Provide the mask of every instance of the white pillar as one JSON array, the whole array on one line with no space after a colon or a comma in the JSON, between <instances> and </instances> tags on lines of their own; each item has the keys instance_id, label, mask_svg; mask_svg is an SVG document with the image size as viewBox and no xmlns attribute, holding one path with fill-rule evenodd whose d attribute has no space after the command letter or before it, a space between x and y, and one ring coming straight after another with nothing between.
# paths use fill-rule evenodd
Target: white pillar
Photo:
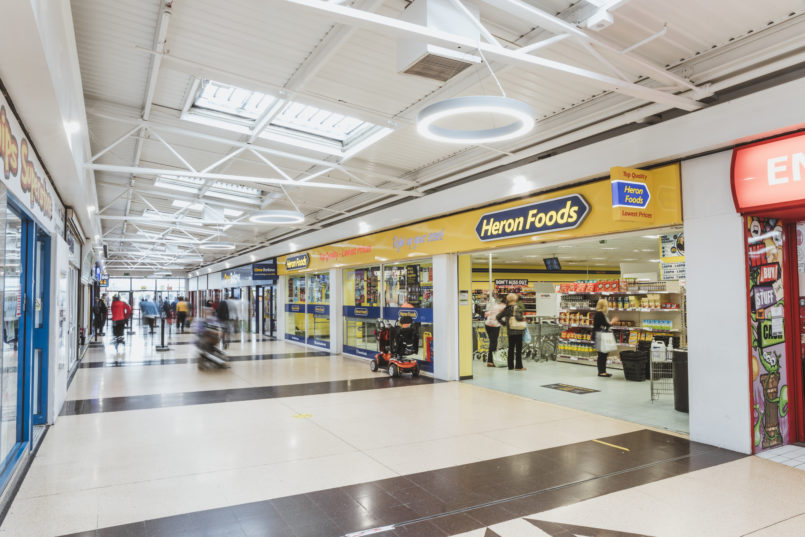
<instances>
[{"instance_id":1,"label":"white pillar","mask_svg":"<svg viewBox=\"0 0 805 537\"><path fill-rule=\"evenodd\" d=\"M457 254L444 254L433 256L433 283L434 351L434 377L443 380L459 380L459 368L458 351L459 347L458 334L458 281Z\"/></svg>"},{"instance_id":2,"label":"white pillar","mask_svg":"<svg viewBox=\"0 0 805 537\"><path fill-rule=\"evenodd\" d=\"M745 453L751 453L750 379L748 337L746 260L742 217L736 213L730 189L730 172L731 152L726 151L682 163L682 175L687 283L687 320L688 330L690 434L692 440Z\"/></svg>"},{"instance_id":3,"label":"white pillar","mask_svg":"<svg viewBox=\"0 0 805 537\"><path fill-rule=\"evenodd\" d=\"M287 287L287 276L279 276L277 283L276 301L277 311L277 332L276 336L278 340L284 340L286 332L285 328L286 322L286 315L285 311Z\"/></svg>"},{"instance_id":4,"label":"white pillar","mask_svg":"<svg viewBox=\"0 0 805 537\"><path fill-rule=\"evenodd\" d=\"M330 354L340 354L342 350L343 318L342 312L343 294L342 270L338 269L330 269L329 274L330 296Z\"/></svg>"}]
</instances>

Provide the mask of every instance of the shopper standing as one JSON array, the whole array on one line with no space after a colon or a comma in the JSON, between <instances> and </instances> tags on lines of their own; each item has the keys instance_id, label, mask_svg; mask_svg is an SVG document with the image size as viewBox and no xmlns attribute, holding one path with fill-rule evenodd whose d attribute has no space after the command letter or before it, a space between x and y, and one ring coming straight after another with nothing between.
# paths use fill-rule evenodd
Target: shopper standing
<instances>
[{"instance_id":1,"label":"shopper standing","mask_svg":"<svg viewBox=\"0 0 805 537\"><path fill-rule=\"evenodd\" d=\"M123 334L127 319L131 316L132 309L128 304L123 301L121 301L119 295L114 295L111 308L112 312L113 328L115 350L117 351L119 344L123 343Z\"/></svg>"},{"instance_id":2,"label":"shopper standing","mask_svg":"<svg viewBox=\"0 0 805 537\"><path fill-rule=\"evenodd\" d=\"M608 331L612 323L618 322L616 317L609 321L607 316L608 310L608 301L604 298L600 298L596 304L596 310L593 321L593 341L597 343L598 333ZM612 375L606 371L608 353L598 351L597 361L598 377L611 377Z\"/></svg>"},{"instance_id":3,"label":"shopper standing","mask_svg":"<svg viewBox=\"0 0 805 537\"><path fill-rule=\"evenodd\" d=\"M149 296L140 303L141 312L146 324L149 328L150 334L154 334L155 323L156 319L160 314L157 305L151 300Z\"/></svg>"},{"instance_id":4,"label":"shopper standing","mask_svg":"<svg viewBox=\"0 0 805 537\"><path fill-rule=\"evenodd\" d=\"M99 297L93 309L95 335L96 341L98 335L104 336L104 327L107 320L108 312L107 306L103 298Z\"/></svg>"},{"instance_id":5,"label":"shopper standing","mask_svg":"<svg viewBox=\"0 0 805 537\"><path fill-rule=\"evenodd\" d=\"M186 323L189 311L189 307L187 303L184 299L184 297L179 297L176 305L176 309L177 327L181 333L183 333Z\"/></svg>"},{"instance_id":6,"label":"shopper standing","mask_svg":"<svg viewBox=\"0 0 805 537\"><path fill-rule=\"evenodd\" d=\"M503 311L505 307L501 298L491 295L486 308L484 315L486 317L485 326L489 341L489 350L487 360L487 367L494 367L493 354L496 351L499 337L501 324L496 317Z\"/></svg>"},{"instance_id":7,"label":"shopper standing","mask_svg":"<svg viewBox=\"0 0 805 537\"><path fill-rule=\"evenodd\" d=\"M495 317L499 323L507 328L508 346L508 369L520 371L525 370L522 364L522 353L523 333L527 326L522 312L518 306L518 295L514 293L509 293L506 298L507 306Z\"/></svg>"}]
</instances>

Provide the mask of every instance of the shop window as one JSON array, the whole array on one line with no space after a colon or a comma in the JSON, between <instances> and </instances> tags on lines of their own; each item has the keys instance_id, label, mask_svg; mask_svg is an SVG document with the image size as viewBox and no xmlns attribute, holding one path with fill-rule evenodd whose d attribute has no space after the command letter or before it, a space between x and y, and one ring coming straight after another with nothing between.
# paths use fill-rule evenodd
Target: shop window
<instances>
[{"instance_id":1,"label":"shop window","mask_svg":"<svg viewBox=\"0 0 805 537\"><path fill-rule=\"evenodd\" d=\"M381 316L380 301L381 267L376 266L344 270L343 300L344 332L344 352L360 356L371 357L377 352L377 344L375 336L378 321Z\"/></svg>"},{"instance_id":2,"label":"shop window","mask_svg":"<svg viewBox=\"0 0 805 537\"><path fill-rule=\"evenodd\" d=\"M330 348L330 311L329 307L330 299L330 289L329 272L317 273L308 275L307 286L308 291L307 312L307 325L308 329L307 338L308 343L315 346L325 348Z\"/></svg>"},{"instance_id":3,"label":"shop window","mask_svg":"<svg viewBox=\"0 0 805 537\"><path fill-rule=\"evenodd\" d=\"M306 278L303 274L302 276L288 277L287 282L288 283L286 301L286 339L302 343L306 342L306 333L305 282Z\"/></svg>"},{"instance_id":4,"label":"shop window","mask_svg":"<svg viewBox=\"0 0 805 537\"><path fill-rule=\"evenodd\" d=\"M433 300L433 266L431 260L423 260L415 263L403 263L384 266L383 281L385 304L383 311L383 319L394 322L404 317L408 317L412 322L419 324L419 348L417 359L423 362L420 367L424 370L432 371L433 357L433 314L432 310Z\"/></svg>"}]
</instances>

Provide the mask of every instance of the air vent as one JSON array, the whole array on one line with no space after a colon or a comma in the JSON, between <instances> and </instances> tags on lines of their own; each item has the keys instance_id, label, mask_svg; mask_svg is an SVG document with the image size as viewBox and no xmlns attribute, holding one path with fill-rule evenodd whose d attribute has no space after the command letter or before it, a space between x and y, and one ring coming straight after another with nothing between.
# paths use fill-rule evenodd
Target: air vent
<instances>
[{"instance_id":1,"label":"air vent","mask_svg":"<svg viewBox=\"0 0 805 537\"><path fill-rule=\"evenodd\" d=\"M412 64L403 72L406 74L414 75L445 82L457 75L471 65L471 63L457 59L447 57L437 54L431 53L427 53Z\"/></svg>"},{"instance_id":2,"label":"air vent","mask_svg":"<svg viewBox=\"0 0 805 537\"><path fill-rule=\"evenodd\" d=\"M430 45L423 42L409 39L398 40L397 55L398 72L414 75L444 82L455 76L474 63L480 63L480 57L459 50ZM404 12L401 19L407 22L450 33L478 41L480 37L478 28L448 0L415 0ZM467 3L467 8L477 17L478 9Z\"/></svg>"}]
</instances>

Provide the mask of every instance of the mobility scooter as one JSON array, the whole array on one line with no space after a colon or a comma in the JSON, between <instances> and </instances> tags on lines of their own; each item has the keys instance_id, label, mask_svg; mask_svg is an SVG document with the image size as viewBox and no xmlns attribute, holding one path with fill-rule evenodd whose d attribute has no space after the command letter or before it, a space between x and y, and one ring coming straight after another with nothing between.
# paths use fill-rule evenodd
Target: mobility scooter
<instances>
[{"instance_id":1,"label":"mobility scooter","mask_svg":"<svg viewBox=\"0 0 805 537\"><path fill-rule=\"evenodd\" d=\"M381 321L375 334L378 341L379 351L370 362L370 369L374 372L380 369L387 370L391 377L399 376L403 373L410 373L414 376L418 376L420 371L417 360L411 356L418 354L419 334L420 323L396 324L386 321Z\"/></svg>"}]
</instances>

